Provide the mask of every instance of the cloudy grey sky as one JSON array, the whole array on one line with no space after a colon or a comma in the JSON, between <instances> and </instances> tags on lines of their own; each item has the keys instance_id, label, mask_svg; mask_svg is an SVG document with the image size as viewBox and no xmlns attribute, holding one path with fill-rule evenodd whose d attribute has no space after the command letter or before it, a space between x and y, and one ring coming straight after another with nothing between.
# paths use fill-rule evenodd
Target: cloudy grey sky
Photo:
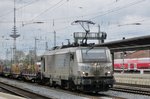
<instances>
[{"instance_id":1,"label":"cloudy grey sky","mask_svg":"<svg viewBox=\"0 0 150 99\"><path fill-rule=\"evenodd\" d=\"M96 23L94 26L91 26L91 31L98 32L97 25L100 24L101 30L107 32L107 41L119 40L123 37L129 38L134 37L140 36L149 35L150 27L150 0L16 0L16 10L17 8L16 14L17 24L16 22L18 32L21 36L17 40L17 49L22 50L26 52L34 48L34 37L38 38L37 43L37 52L41 54L45 49L45 42L49 42L48 43L49 48L53 47L53 32L55 29L57 36L57 45L61 45L62 41L65 45L68 42L64 39L71 39L73 42L73 38L72 36L73 32L79 32L84 30L78 25L71 25L72 22L76 20L90 20ZM13 8L14 0L0 0L0 41L1 41L0 45L1 57L5 57L6 50L12 48L13 44L13 40L8 36L12 34L13 22ZM141 23L141 25L129 25L133 23ZM36 24L33 22L45 22L42 24Z\"/></svg>"}]
</instances>

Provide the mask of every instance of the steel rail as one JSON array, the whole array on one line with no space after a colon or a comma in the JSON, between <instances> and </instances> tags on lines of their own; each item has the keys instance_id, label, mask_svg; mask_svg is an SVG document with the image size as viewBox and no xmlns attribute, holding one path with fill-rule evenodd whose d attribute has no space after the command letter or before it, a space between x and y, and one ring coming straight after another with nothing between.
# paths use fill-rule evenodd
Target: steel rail
<instances>
[{"instance_id":1,"label":"steel rail","mask_svg":"<svg viewBox=\"0 0 150 99\"><path fill-rule=\"evenodd\" d=\"M118 84L114 85L114 87L109 90L117 91L130 93L137 94L150 96L150 88L148 87L146 88L145 86L141 87L143 86L139 86L128 84L130 85L126 84L119 84L117 85Z\"/></svg>"},{"instance_id":2,"label":"steel rail","mask_svg":"<svg viewBox=\"0 0 150 99\"><path fill-rule=\"evenodd\" d=\"M52 99L52 98L42 95L41 95L37 93L32 92L32 91L20 88L19 87L8 84L1 82L0 83L0 87L5 90L6 90L15 95L16 95L29 99Z\"/></svg>"}]
</instances>

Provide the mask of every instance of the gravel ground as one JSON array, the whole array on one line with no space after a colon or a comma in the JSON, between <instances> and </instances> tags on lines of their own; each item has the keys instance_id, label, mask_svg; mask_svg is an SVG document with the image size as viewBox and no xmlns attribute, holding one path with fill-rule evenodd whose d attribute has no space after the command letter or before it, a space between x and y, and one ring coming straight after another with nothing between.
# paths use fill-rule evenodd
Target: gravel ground
<instances>
[{"instance_id":1,"label":"gravel ground","mask_svg":"<svg viewBox=\"0 0 150 99\"><path fill-rule=\"evenodd\" d=\"M55 90L41 86L36 85L38 84L33 85L35 84L31 84L20 82L18 82L14 80L11 81L6 79L0 78L0 81L3 82L8 83L12 85L27 89L28 90L30 90L37 93L47 96L51 98L58 99L88 99L90 98L75 95L63 92L58 91L57 89ZM102 97L99 99L108 99L110 98Z\"/></svg>"},{"instance_id":2,"label":"gravel ground","mask_svg":"<svg viewBox=\"0 0 150 99\"><path fill-rule=\"evenodd\" d=\"M150 96L142 95L134 94L122 92L114 91L110 91L106 92L102 92L102 93L112 96L116 96L128 99L150 99Z\"/></svg>"},{"instance_id":3,"label":"gravel ground","mask_svg":"<svg viewBox=\"0 0 150 99\"><path fill-rule=\"evenodd\" d=\"M18 87L24 88L28 90L30 90L37 93L47 96L51 98L58 99L89 99L89 98L81 96L79 96L76 94L72 94L66 93L56 89L51 89L46 87L40 86L37 84L30 84L22 82L20 82L13 80L11 81L6 79L0 78L1 83L2 82L5 82L15 86L20 86ZM107 92L100 92L100 94L103 94L116 97L120 97L128 99L150 99L150 96L148 96L133 94L127 93L115 91L109 91ZM113 98L109 98L104 96L100 96L96 99L111 99Z\"/></svg>"}]
</instances>

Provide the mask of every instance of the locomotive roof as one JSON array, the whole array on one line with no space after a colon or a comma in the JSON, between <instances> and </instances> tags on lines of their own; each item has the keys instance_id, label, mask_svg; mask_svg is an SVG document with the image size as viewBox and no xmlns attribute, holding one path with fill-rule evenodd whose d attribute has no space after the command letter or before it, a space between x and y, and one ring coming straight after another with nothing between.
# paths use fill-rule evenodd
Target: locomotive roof
<instances>
[{"instance_id":1,"label":"locomotive roof","mask_svg":"<svg viewBox=\"0 0 150 99\"><path fill-rule=\"evenodd\" d=\"M70 52L76 52L74 51L80 47L71 47L69 48L60 49L50 50L45 52L44 55L47 55L58 54Z\"/></svg>"},{"instance_id":2,"label":"locomotive roof","mask_svg":"<svg viewBox=\"0 0 150 99\"><path fill-rule=\"evenodd\" d=\"M80 46L76 47L65 47L67 48L58 47L56 48L45 52L43 55L47 55L60 54L71 52L74 52L78 49L85 48L89 47L90 49L90 46ZM106 49L108 47L93 47L96 48L105 48Z\"/></svg>"}]
</instances>

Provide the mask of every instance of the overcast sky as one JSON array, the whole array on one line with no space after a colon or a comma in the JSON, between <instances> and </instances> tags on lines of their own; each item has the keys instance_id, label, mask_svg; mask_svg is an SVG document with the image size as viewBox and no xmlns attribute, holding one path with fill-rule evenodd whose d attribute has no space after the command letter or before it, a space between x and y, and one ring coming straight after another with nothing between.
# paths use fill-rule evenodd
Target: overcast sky
<instances>
[{"instance_id":1,"label":"overcast sky","mask_svg":"<svg viewBox=\"0 0 150 99\"><path fill-rule=\"evenodd\" d=\"M67 41L64 39L71 39L71 42L73 42L73 38L72 34L75 32L79 32L84 30L78 25L71 25L72 22L76 20L90 20L97 24L93 25L95 26L91 26L91 31L97 32L98 30L97 25L99 24L101 28L100 30L107 33L107 38L106 42L123 39L121 37L129 38L133 37L149 35L150 27L150 0L16 0L16 18L17 22L16 24L17 28L17 32L21 35L17 40L17 49L22 50L26 52L34 48L34 37L38 38L37 43L37 52L41 54L45 49L45 42L48 42L48 46L49 48L53 47L53 32L55 29L57 36L57 45L61 45L62 43L67 44ZM8 36L12 34L13 22L13 14L14 0L0 0L0 41L1 41L0 45L1 57L5 57L5 53L7 49L10 50L13 46L13 39ZM141 23L141 25L130 25L133 23ZM41 24L36 24L33 22L45 22Z\"/></svg>"}]
</instances>

